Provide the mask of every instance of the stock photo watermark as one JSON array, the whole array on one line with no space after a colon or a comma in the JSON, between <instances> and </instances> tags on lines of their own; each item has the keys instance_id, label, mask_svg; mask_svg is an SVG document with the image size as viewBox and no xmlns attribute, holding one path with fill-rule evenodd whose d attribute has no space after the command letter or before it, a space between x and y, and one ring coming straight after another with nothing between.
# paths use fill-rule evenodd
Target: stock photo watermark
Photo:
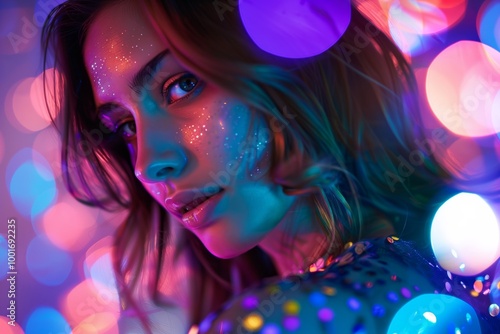
<instances>
[{"instance_id":1,"label":"stock photo watermark","mask_svg":"<svg viewBox=\"0 0 500 334\"><path fill-rule=\"evenodd\" d=\"M8 264L7 278L6 278L8 285L7 297L8 301L7 313L6 317L11 320L7 324L11 326L16 326L16 283L17 279L16 256L16 236L17 226L16 221L13 217L7 220L7 266Z\"/></svg>"}]
</instances>

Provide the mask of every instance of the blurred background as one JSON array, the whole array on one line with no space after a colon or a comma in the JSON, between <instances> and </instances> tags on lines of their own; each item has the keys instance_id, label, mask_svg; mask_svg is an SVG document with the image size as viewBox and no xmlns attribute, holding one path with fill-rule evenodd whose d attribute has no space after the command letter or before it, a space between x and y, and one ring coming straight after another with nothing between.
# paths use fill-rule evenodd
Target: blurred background
<instances>
[{"instance_id":1,"label":"blurred background","mask_svg":"<svg viewBox=\"0 0 500 334\"><path fill-rule=\"evenodd\" d=\"M67 194L62 181L59 155L60 145L57 135L46 115L42 95L40 37L42 24L50 10L62 0L1 0L0 5L0 107L0 292L0 334L44 333L118 333L119 300L114 285L110 254L113 233L123 218L124 212L109 213L83 206ZM497 263L500 254L499 229L500 205L500 0L479 1L475 0L379 0L387 26L394 40L409 58L415 70L419 86L422 115L429 138L421 145L423 151L433 153L444 166L460 166L451 170L458 180L466 180L469 184L462 194L454 194L436 213L430 235L434 251L441 265L452 274L469 275L472 283L466 287L472 296L488 296L487 312L492 317L498 317L500 300L500 267ZM406 165L419 164L421 152L413 152L403 160ZM11 305L15 301L14 320Z\"/></svg>"}]
</instances>

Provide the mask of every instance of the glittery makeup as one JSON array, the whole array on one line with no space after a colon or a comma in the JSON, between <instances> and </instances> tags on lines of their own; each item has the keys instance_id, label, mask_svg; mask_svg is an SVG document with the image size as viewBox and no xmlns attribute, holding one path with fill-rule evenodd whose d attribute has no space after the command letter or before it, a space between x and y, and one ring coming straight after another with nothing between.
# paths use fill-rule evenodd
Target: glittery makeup
<instances>
[{"instance_id":1,"label":"glittery makeup","mask_svg":"<svg viewBox=\"0 0 500 334\"><path fill-rule=\"evenodd\" d=\"M211 82L206 82L188 68L182 66L172 53L166 39L137 2L125 1L112 4L99 12L89 28L84 48L84 56L98 108L104 105L116 105L125 112L113 113L112 124L126 124L123 134L129 145L136 175L150 194L187 228L192 230L214 255L225 258L237 255L254 247L278 225L294 202L294 198L283 193L283 189L272 180L268 172L269 168L273 134L263 115L250 109L247 103ZM176 211L170 204L176 197L188 212ZM202 207L211 207L204 215L196 216L193 212ZM194 224L186 224L188 215L199 217ZM219 192L217 202L205 194ZM192 209L188 203L198 203Z\"/></svg>"}]
</instances>

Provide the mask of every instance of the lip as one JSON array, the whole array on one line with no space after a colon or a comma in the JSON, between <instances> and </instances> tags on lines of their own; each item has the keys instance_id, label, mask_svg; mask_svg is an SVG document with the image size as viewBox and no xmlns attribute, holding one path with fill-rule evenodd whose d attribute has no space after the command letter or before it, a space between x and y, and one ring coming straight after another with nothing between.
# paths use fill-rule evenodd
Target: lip
<instances>
[{"instance_id":1,"label":"lip","mask_svg":"<svg viewBox=\"0 0 500 334\"><path fill-rule=\"evenodd\" d=\"M213 195L196 207L182 215L181 219L184 225L192 229L197 229L203 227L210 222L209 220L210 216L215 209L221 198L223 194L223 191L221 191L214 195Z\"/></svg>"},{"instance_id":2,"label":"lip","mask_svg":"<svg viewBox=\"0 0 500 334\"><path fill-rule=\"evenodd\" d=\"M180 192L165 200L165 208L172 214L180 219L188 227L193 228L197 228L201 227L215 207L224 190L221 188L216 189L210 189L205 191L196 189L189 190ZM193 202L206 197L208 198L186 212L186 207L193 205Z\"/></svg>"}]
</instances>

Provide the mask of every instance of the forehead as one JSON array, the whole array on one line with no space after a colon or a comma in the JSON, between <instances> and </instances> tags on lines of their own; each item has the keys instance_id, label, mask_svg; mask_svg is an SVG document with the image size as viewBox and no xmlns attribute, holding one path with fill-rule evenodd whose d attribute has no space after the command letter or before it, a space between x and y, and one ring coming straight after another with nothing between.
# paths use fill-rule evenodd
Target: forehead
<instances>
[{"instance_id":1,"label":"forehead","mask_svg":"<svg viewBox=\"0 0 500 334\"><path fill-rule=\"evenodd\" d=\"M85 65L98 95L102 97L112 95L111 86L116 86L116 79L130 80L137 70L155 56L166 48L166 40L159 32L145 10L138 1L121 1L105 7L96 14L89 27L83 48Z\"/></svg>"}]
</instances>

